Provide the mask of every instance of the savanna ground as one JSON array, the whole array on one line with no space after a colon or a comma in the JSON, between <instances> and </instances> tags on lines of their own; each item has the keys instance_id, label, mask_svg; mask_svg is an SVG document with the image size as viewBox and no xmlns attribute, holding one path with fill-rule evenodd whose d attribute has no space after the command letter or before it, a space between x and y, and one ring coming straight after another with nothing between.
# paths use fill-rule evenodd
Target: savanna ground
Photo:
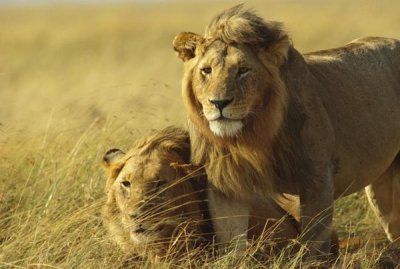
<instances>
[{"instance_id":1,"label":"savanna ground","mask_svg":"<svg viewBox=\"0 0 400 269\"><path fill-rule=\"evenodd\" d=\"M124 265L124 256L108 239L102 224L100 209L105 197L103 192L105 180L100 164L101 157L107 149L117 146L127 150L133 140L151 130L171 125L185 126L185 113L180 96L182 65L173 52L171 45L172 40L179 31L192 31L202 33L205 26L214 14L237 3L224 1L190 2L168 2L97 6L62 6L0 7L0 234L0 268L115 268ZM246 6L255 8L264 18L283 21L297 48L303 52L340 45L362 36L373 35L400 38L400 1L324 1L310 0L302 1L271 1L249 1ZM341 239L355 238L363 242L354 249L341 249L341 268L375 268L375 262L383 252L385 244L380 243L385 236L368 206L364 194L360 192L337 201L335 212L335 224ZM270 268L294 268L298 263L277 258ZM217 262L209 263L203 267L228 268L230 256ZM249 260L241 266L252 268L260 265ZM154 268L154 260L141 265ZM189 260L183 267L191 265Z\"/></svg>"}]
</instances>

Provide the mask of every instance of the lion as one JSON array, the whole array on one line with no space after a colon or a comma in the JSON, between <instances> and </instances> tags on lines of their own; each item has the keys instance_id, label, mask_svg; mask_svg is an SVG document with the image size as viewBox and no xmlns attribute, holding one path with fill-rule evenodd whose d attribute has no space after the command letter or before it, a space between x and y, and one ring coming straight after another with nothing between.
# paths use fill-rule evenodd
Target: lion
<instances>
[{"instance_id":1,"label":"lion","mask_svg":"<svg viewBox=\"0 0 400 269\"><path fill-rule=\"evenodd\" d=\"M191 162L196 165L204 165L208 179L213 190L210 194L210 205L218 242L222 243L229 242L232 237L242 236L244 245L248 219L218 218L220 214L246 215L252 204L288 193L300 196L301 208L301 242L309 246L308 256L314 257L328 252L332 224L333 200L365 188L370 202L381 221L389 241L399 240L400 234L400 172L400 41L391 38L371 37L357 39L342 47L303 54L297 51L280 23L264 20L250 10L246 10L240 5L224 11L215 17L207 27L204 36L190 32L182 32L174 38L173 47L184 64L182 94L188 117L191 146Z\"/></svg>"},{"instance_id":2,"label":"lion","mask_svg":"<svg viewBox=\"0 0 400 269\"><path fill-rule=\"evenodd\" d=\"M190 145L188 132L180 128L168 127L136 142L132 149L126 153L118 149L111 149L104 155L103 160L108 176L105 189L108 198L103 208L103 216L104 222L111 236L124 252L144 257L158 257L177 258L210 250L209 246L213 243L214 234L207 202L207 179L202 168L196 167L190 164ZM249 240L259 247L258 251L268 254L275 253L287 246L291 239L295 239L299 233L299 225L293 216L297 214L299 203L294 199L286 199L279 204L272 200L262 205L252 207L250 211L250 218L247 235ZM332 245L332 253L337 255L337 245ZM281 205L292 211L292 215L282 209ZM293 251L298 251L293 243Z\"/></svg>"}]
</instances>

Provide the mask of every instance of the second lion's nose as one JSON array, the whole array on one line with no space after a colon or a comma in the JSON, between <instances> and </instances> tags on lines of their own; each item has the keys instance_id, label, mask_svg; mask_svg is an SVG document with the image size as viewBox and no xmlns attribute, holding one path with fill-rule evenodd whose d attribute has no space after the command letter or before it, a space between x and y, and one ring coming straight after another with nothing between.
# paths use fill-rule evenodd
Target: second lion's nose
<instances>
[{"instance_id":1,"label":"second lion's nose","mask_svg":"<svg viewBox=\"0 0 400 269\"><path fill-rule=\"evenodd\" d=\"M210 99L209 102L215 105L217 109L218 108L221 111L234 100L233 99L232 97L231 99L213 100Z\"/></svg>"},{"instance_id":2,"label":"second lion's nose","mask_svg":"<svg viewBox=\"0 0 400 269\"><path fill-rule=\"evenodd\" d=\"M141 226L143 225L139 225L139 226L140 227L133 231L136 233L144 233L146 230Z\"/></svg>"}]
</instances>

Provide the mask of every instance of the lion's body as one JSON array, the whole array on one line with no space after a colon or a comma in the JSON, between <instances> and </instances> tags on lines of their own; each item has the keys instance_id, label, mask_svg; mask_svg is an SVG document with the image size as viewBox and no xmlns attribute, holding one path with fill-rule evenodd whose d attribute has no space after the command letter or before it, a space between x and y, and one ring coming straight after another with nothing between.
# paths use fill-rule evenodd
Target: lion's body
<instances>
[{"instance_id":1,"label":"lion's body","mask_svg":"<svg viewBox=\"0 0 400 269\"><path fill-rule=\"evenodd\" d=\"M318 129L311 130L319 133L312 134L310 144L314 144L315 135L322 138L325 145L316 151L330 150L335 167L335 196L337 197L352 193L370 184L390 166L400 148L400 78L400 58L400 43L394 39L376 38L358 40L342 48L309 53L303 57L293 50L289 62L281 68L282 79L288 89L289 113L297 113L285 123L292 126L282 126L301 135L303 124L319 124ZM223 191L235 195L246 195L245 199L254 197L254 189L269 192L265 186L272 183L255 179L248 187L244 186L250 181L244 182L240 179L245 163L249 163L248 170L263 169L262 165L269 161L271 148L264 148L266 142L257 140L258 136L263 140L263 130L256 130L261 133L243 132L242 136L249 136L233 145L229 144L229 139L221 146L201 137L197 127L190 122L191 130L194 161L199 164L207 162L209 166L208 173L216 186L236 189ZM276 186L285 192L299 192L292 189L296 184L296 179L293 179L295 185L283 186L277 181ZM217 173L233 170L241 170L237 176L224 177ZM255 151L261 151L253 160L247 161L251 156ZM237 178L241 182L216 182L220 180L231 180ZM286 165L279 163L275 169L286 168ZM306 166L301 160L293 160L301 166ZM293 147L302 146L297 144L306 141L296 141ZM292 162L290 169L303 169L294 167ZM221 158L229 153L232 157ZM281 173L292 173L289 171L277 171ZM383 64L389 60L392 65ZM299 153L299 159L305 156ZM263 125L262 118L258 124ZM274 155L275 161L280 161ZM300 185L305 182L297 181ZM235 161L237 157L241 162Z\"/></svg>"},{"instance_id":2,"label":"lion's body","mask_svg":"<svg viewBox=\"0 0 400 269\"><path fill-rule=\"evenodd\" d=\"M296 80L306 80L314 85L308 89L316 96L320 98L326 118L322 120L330 125L332 141L326 141L332 149L332 159L334 160L336 172L334 176L335 197L339 197L361 189L378 179L389 167L393 162L400 149L400 42L393 39L381 38L366 38L357 40L341 48L311 53L305 55L306 66L300 63L298 69L303 70L307 68L310 73L305 77L293 77L293 72L289 71L285 78L285 83L291 87L290 91L296 91Z\"/></svg>"},{"instance_id":3,"label":"lion's body","mask_svg":"<svg viewBox=\"0 0 400 269\"><path fill-rule=\"evenodd\" d=\"M191 33L182 33L174 39L174 48L185 62L185 73L183 81L183 98L188 113L193 162L199 165L206 165L208 179L218 191L227 195L226 206L231 205L232 215L238 212L241 204L243 213L247 204L252 204L254 199L288 193L299 194L302 206L302 216L303 240L320 241L312 243L312 254L327 250L334 198L352 193L369 185L368 194L383 222L389 239L400 238L400 206L396 197L400 195L399 162L396 158L400 150L400 42L394 39L380 38L367 38L354 41L344 47L304 54L300 54L291 44L287 35L277 23L265 22L252 12L244 11L238 6L221 13L208 26L204 37ZM246 224L232 224L235 234L241 234ZM219 239L225 242L230 235Z\"/></svg>"},{"instance_id":4,"label":"lion's body","mask_svg":"<svg viewBox=\"0 0 400 269\"><path fill-rule=\"evenodd\" d=\"M111 150L104 157L105 163L109 176L106 188L108 199L103 209L103 215L104 221L112 237L126 253L142 256L168 256L168 258L182 257L182 255L195 255L205 246L212 243L214 235L206 201L206 186L207 180L203 170L187 163L190 153L188 141L189 135L186 131L176 128L167 128L141 140L126 154L118 150ZM263 237L265 243L259 243L267 253L271 253L275 247L279 248L287 245L288 240L296 238L299 232L298 222L273 201L253 207L250 213L249 231L248 236L249 240L257 240ZM297 200L284 200L279 203L295 214L298 209L299 205ZM166 181L159 187L155 180Z\"/></svg>"}]
</instances>

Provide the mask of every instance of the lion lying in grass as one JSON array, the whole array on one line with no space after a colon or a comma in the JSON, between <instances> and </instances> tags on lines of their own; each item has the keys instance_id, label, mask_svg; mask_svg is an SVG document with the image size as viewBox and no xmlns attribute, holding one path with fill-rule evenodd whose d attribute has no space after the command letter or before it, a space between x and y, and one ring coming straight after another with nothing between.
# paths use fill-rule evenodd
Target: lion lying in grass
<instances>
[{"instance_id":1,"label":"lion lying in grass","mask_svg":"<svg viewBox=\"0 0 400 269\"><path fill-rule=\"evenodd\" d=\"M206 187L207 180L204 175L202 169L197 169L189 164L190 158L190 148L188 132L178 128L167 128L138 141L129 152L125 153L117 149L108 150L103 159L103 163L108 173L106 188L108 199L103 209L104 221L114 241L127 253L136 254L140 256L179 257L183 255L189 256L203 249L212 242L214 234L209 217ZM258 250L262 249L263 253L271 253L284 247L292 239L296 238L299 232L297 223L292 216L282 209L276 202L271 202L251 209L248 231L248 238L256 240L262 238L258 244ZM282 204L288 209L293 208L298 211L298 202L285 199Z\"/></svg>"}]
</instances>

